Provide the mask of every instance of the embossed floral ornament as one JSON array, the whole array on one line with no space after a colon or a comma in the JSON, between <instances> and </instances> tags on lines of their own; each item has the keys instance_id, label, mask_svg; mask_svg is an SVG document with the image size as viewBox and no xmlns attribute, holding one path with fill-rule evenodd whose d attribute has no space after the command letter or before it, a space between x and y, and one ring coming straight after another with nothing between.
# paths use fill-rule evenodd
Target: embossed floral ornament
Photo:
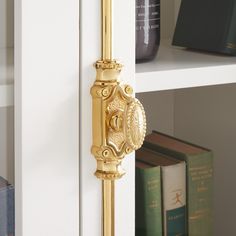
<instances>
[{"instance_id":1,"label":"embossed floral ornament","mask_svg":"<svg viewBox=\"0 0 236 236\"><path fill-rule=\"evenodd\" d=\"M136 99L134 99L134 101L128 106L127 117L127 140L128 144L132 147L132 149L136 150L141 147L142 144L144 140L146 131L146 118L144 109L141 103Z\"/></svg>"}]
</instances>

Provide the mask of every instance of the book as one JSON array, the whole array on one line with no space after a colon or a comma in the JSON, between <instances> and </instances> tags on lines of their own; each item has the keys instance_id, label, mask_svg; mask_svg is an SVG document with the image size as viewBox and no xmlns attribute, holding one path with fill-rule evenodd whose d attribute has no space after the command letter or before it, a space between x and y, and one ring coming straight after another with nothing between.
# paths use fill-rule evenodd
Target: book
<instances>
[{"instance_id":1,"label":"book","mask_svg":"<svg viewBox=\"0 0 236 236\"><path fill-rule=\"evenodd\" d=\"M1 189L9 185L7 180L6 180L2 177L0 175L0 189Z\"/></svg>"},{"instance_id":2,"label":"book","mask_svg":"<svg viewBox=\"0 0 236 236\"><path fill-rule=\"evenodd\" d=\"M188 222L187 220L188 235L195 236L213 236L213 154L211 150L204 148L159 132L153 131L151 135L147 135L143 146L149 148L178 159L186 161L187 167L187 208L187 212Z\"/></svg>"},{"instance_id":3,"label":"book","mask_svg":"<svg viewBox=\"0 0 236 236\"><path fill-rule=\"evenodd\" d=\"M14 236L15 234L15 227L14 198L14 187L7 182L4 178L0 177L0 236Z\"/></svg>"},{"instance_id":4,"label":"book","mask_svg":"<svg viewBox=\"0 0 236 236\"><path fill-rule=\"evenodd\" d=\"M199 1L191 0L182 0L179 12L175 30L173 39L172 44L178 46L209 51L223 53L227 54L236 55L236 0L223 0L225 1L217 0L197 0Z\"/></svg>"},{"instance_id":5,"label":"book","mask_svg":"<svg viewBox=\"0 0 236 236\"><path fill-rule=\"evenodd\" d=\"M231 3L231 9L230 22L227 36L226 43L226 52L230 53L231 54L236 55L236 1L232 0Z\"/></svg>"},{"instance_id":6,"label":"book","mask_svg":"<svg viewBox=\"0 0 236 236\"><path fill-rule=\"evenodd\" d=\"M136 152L136 160L145 163L151 166L145 168L142 174L145 176L147 171L158 171L160 180L158 180L161 186L161 199L158 198L162 207L162 215L154 217L150 220L150 216L146 215L145 221L149 223L154 224L157 226L156 221L160 224L160 220L161 220L163 227L162 231L164 236L181 235L186 235L186 179L185 162L177 160L159 153L143 148L142 148ZM144 198L144 204L140 203L136 207L138 208L143 205L147 207L149 205L145 203L145 199L149 199L147 194L146 198ZM142 186L141 182L136 179L136 187ZM139 195L136 195L136 199L138 199ZM155 179L153 175L153 179L157 180L157 176ZM147 234L142 234L143 236Z\"/></svg>"},{"instance_id":7,"label":"book","mask_svg":"<svg viewBox=\"0 0 236 236\"><path fill-rule=\"evenodd\" d=\"M136 198L135 205L136 212L135 223L135 236L162 236L162 214L161 191L161 174L159 166L155 167L151 166L151 165L136 161L136 173L135 180L136 184L135 193L135 200Z\"/></svg>"}]
</instances>

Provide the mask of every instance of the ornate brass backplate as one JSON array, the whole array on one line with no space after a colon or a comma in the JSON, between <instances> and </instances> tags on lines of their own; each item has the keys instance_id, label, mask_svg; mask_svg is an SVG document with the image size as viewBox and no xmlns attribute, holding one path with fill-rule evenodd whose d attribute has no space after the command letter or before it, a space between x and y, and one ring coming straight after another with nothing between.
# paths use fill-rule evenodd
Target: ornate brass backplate
<instances>
[{"instance_id":1,"label":"ornate brass backplate","mask_svg":"<svg viewBox=\"0 0 236 236\"><path fill-rule=\"evenodd\" d=\"M146 128L146 122L145 113L142 104L137 99L133 97L133 90L131 86L120 83L118 78L123 66L116 61L98 61L95 65L97 72L97 78L91 90L91 94L93 98L93 141L92 152L97 161L97 170L95 174L98 178L105 180L113 180L118 179L123 176L125 172L121 169L121 162L125 155L141 147L144 139Z\"/></svg>"}]
</instances>

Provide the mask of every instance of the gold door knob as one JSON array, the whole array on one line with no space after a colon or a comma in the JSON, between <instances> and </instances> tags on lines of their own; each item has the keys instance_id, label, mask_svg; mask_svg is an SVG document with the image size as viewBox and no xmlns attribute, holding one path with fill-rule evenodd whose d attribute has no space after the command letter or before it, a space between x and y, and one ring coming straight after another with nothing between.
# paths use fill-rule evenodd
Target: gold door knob
<instances>
[{"instance_id":1,"label":"gold door knob","mask_svg":"<svg viewBox=\"0 0 236 236\"><path fill-rule=\"evenodd\" d=\"M146 119L144 109L142 105L137 99L133 98L131 103L127 105L127 111L123 114L122 112L118 112L111 117L109 121L109 126L114 132L118 132L122 131L123 127L125 127L126 141L128 146L127 149L126 153L128 153L134 150L136 150L140 148L144 140L146 129ZM130 85L129 88L131 88Z\"/></svg>"},{"instance_id":2,"label":"gold door knob","mask_svg":"<svg viewBox=\"0 0 236 236\"><path fill-rule=\"evenodd\" d=\"M126 127L127 142L129 146L130 146L132 150L136 150L140 148L142 145L145 137L146 129L146 118L143 106L142 105L137 99L133 99L132 103L128 105L126 123Z\"/></svg>"},{"instance_id":3,"label":"gold door knob","mask_svg":"<svg viewBox=\"0 0 236 236\"><path fill-rule=\"evenodd\" d=\"M118 91L112 94L116 95L114 98L110 98L110 102L107 107L106 113L108 116L107 139L107 143L111 145L117 152L118 156L122 156L140 148L144 140L145 135L146 131L146 120L144 108L138 99L132 97L133 89L129 85L123 86L118 85L113 89Z\"/></svg>"}]
</instances>

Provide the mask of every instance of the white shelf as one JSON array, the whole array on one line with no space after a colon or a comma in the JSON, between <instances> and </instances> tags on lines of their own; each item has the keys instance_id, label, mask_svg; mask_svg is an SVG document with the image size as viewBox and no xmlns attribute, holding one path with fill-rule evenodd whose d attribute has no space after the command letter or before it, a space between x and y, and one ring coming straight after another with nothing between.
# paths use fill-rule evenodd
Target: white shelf
<instances>
[{"instance_id":1,"label":"white shelf","mask_svg":"<svg viewBox=\"0 0 236 236\"><path fill-rule=\"evenodd\" d=\"M0 48L0 107L12 106L14 102L14 50L13 48L9 48L5 49Z\"/></svg>"},{"instance_id":2,"label":"white shelf","mask_svg":"<svg viewBox=\"0 0 236 236\"><path fill-rule=\"evenodd\" d=\"M166 90L183 88L205 86L232 83L236 83L236 57L193 51L172 47L170 43L164 42L160 48L156 59L150 63L136 64L136 93Z\"/></svg>"}]
</instances>

